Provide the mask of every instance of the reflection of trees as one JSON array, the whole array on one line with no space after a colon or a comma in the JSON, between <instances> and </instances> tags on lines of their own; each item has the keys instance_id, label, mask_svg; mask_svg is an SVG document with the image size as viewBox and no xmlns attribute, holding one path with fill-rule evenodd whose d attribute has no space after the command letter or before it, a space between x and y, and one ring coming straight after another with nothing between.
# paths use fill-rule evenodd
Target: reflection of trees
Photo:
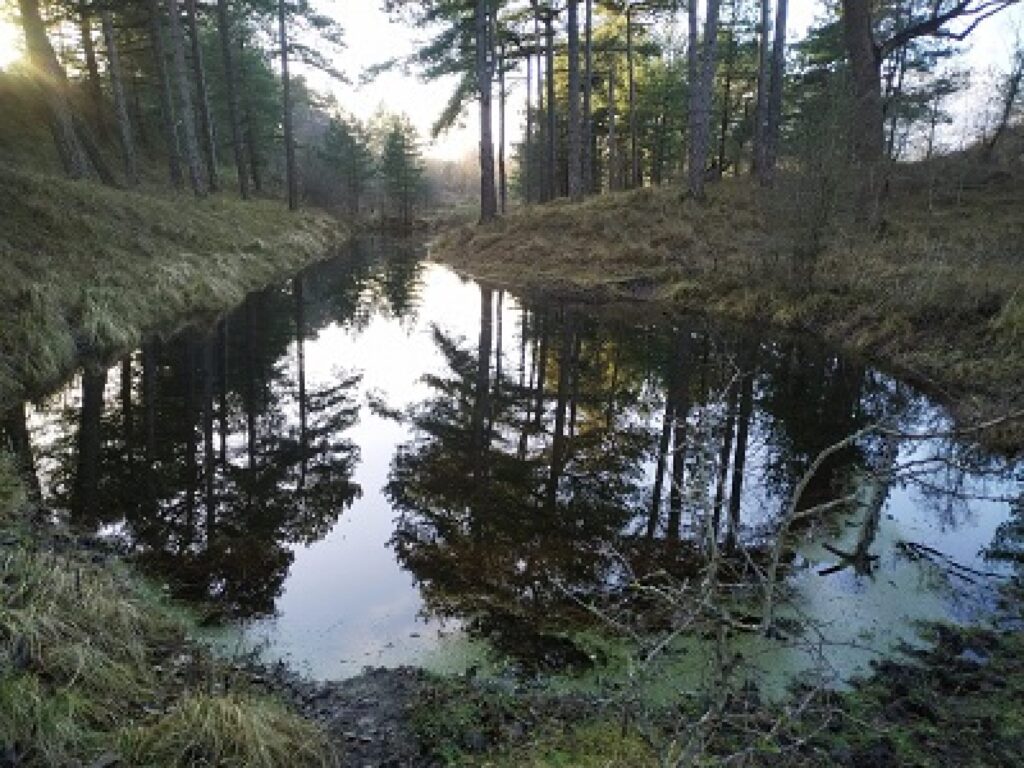
<instances>
[{"instance_id":1,"label":"reflection of trees","mask_svg":"<svg viewBox=\"0 0 1024 768\"><path fill-rule=\"evenodd\" d=\"M359 416L354 394L360 377L341 373L327 386L311 386L306 377L306 343L329 323L353 324L357 331L372 309L402 317L413 308L421 266L413 249L354 248L349 257L314 267L288 286L250 295L242 306L207 333L190 331L167 343L153 341L109 374L86 373L82 378L81 404L65 413L62 435L53 448L55 501L69 509L76 524L87 528L119 522L145 566L171 583L180 596L210 603L215 610L239 616L270 612L293 557L290 546L320 539L361 491L351 480L359 450L345 435ZM103 397L110 375L121 380Z\"/></svg>"},{"instance_id":2,"label":"reflection of trees","mask_svg":"<svg viewBox=\"0 0 1024 768\"><path fill-rule=\"evenodd\" d=\"M567 617L551 615L552 606L566 604L563 590L596 596L612 578L615 562L607 548L636 514L647 435L614 417L609 425L604 408L608 398L607 368L597 360L601 345L570 317L553 313L533 317L532 354L521 348L519 371L499 370L495 355L503 330L499 324L496 341L492 291L481 289L480 331L474 349L436 328L433 339L447 362L447 373L426 378L433 394L410 412L415 437L400 448L393 462L388 492L399 513L393 544L401 561L415 573L429 607L440 613L470 616L500 644L535 636Z\"/></svg>"},{"instance_id":3,"label":"reflection of trees","mask_svg":"<svg viewBox=\"0 0 1024 768\"><path fill-rule=\"evenodd\" d=\"M500 642L519 641L584 618L579 600L603 604L624 587L623 569L642 575L659 569L691 577L702 568L700 531L708 525L730 553L744 537L742 500L746 492L773 506L760 519L779 515L780 505L819 451L882 415L906 408L907 394L866 370L807 345L771 345L737 333L722 339L713 327L693 321L665 330L586 318L564 310L523 311L518 344L510 344L519 369L495 355L504 342L492 292L482 288L479 331L474 345L435 328L434 341L447 363L446 373L426 379L432 394L408 413L415 433L393 460L388 492L400 515L393 543L400 559L418 578L431 610L463 617ZM800 504L806 507L834 497L833 478L877 466L885 447L867 441L833 459ZM754 471L766 484L748 488L743 479ZM748 549L767 543L756 535L746 541ZM753 449L767 440L772 447L752 457ZM738 553L732 570L748 567Z\"/></svg>"}]
</instances>

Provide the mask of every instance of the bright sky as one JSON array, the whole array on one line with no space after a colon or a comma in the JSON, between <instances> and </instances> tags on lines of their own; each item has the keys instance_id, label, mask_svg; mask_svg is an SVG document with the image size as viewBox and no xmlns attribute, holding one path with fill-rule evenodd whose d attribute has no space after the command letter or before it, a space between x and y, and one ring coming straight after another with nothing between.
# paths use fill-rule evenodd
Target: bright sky
<instances>
[{"instance_id":1,"label":"bright sky","mask_svg":"<svg viewBox=\"0 0 1024 768\"><path fill-rule=\"evenodd\" d=\"M392 23L381 9L381 0L316 0L321 10L337 17L345 25L348 48L336 64L351 77L352 85L338 85L309 74L314 86L332 91L344 108L362 119L368 117L379 107L408 114L424 138L429 137L430 127L443 109L454 86L452 79L426 83L414 74L389 73L366 85L359 86L359 76L364 68L393 57L404 57L415 49L417 41L428 39L428 32ZM1007 66L1017 30L1024 32L1024 8L1023 4L982 23L971 38L964 61L976 78L985 78L992 70L1003 70ZM446 159L457 159L475 148L477 127L475 112L470 109L459 128L454 129L426 149L427 156ZM790 0L789 39L798 39L824 7L822 0ZM20 30L10 21L0 18L0 68L6 67L19 56L22 45ZM521 84L511 80L509 119L510 142L517 135L524 98ZM967 121L978 112L978 91L961 95L957 110Z\"/></svg>"}]
</instances>

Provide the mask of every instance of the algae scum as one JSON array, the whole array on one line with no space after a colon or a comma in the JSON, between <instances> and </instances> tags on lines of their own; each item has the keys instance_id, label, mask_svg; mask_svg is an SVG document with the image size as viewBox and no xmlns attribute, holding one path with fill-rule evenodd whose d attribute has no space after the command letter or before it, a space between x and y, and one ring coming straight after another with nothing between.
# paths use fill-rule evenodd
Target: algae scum
<instances>
[{"instance_id":1,"label":"algae scum","mask_svg":"<svg viewBox=\"0 0 1024 768\"><path fill-rule=\"evenodd\" d=\"M922 621L998 622L1002 586L1017 576L1024 546L1024 470L952 438L942 407L898 379L806 340L631 307L582 307L522 298L462 279L409 242L369 240L275 288L251 295L230 315L167 340L153 340L109 369L89 367L59 392L9 413L4 426L46 500L78 527L122 541L148 573L209 616L209 637L230 652L249 648L318 678L345 678L378 664L527 677L543 673L569 689L628 678L652 701L704 685L744 684L777 691L799 678L838 685L904 643L917 644ZM770 633L757 632L782 515L809 467L827 447L880 422L900 439L867 433L831 455L809 479L779 555L781 584L771 591L776 620Z\"/></svg>"}]
</instances>

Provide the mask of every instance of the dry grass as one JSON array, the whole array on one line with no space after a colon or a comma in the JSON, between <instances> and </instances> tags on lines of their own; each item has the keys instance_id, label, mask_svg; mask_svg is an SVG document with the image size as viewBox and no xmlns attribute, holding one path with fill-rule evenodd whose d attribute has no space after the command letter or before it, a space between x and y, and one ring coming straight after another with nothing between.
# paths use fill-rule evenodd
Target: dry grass
<instances>
[{"instance_id":1,"label":"dry grass","mask_svg":"<svg viewBox=\"0 0 1024 768\"><path fill-rule=\"evenodd\" d=\"M0 752L20 766L85 765L103 755L116 755L137 766L309 766L329 764L332 757L324 732L265 696L213 693L226 674L206 651L189 642L190 620L144 583L136 573L107 552L83 549L58 532L34 530L6 523L0 545ZM17 490L0 497L0 520L25 519L24 494ZM245 675L235 675L231 688L244 689ZM18 485L13 473L0 476L9 487ZM11 465L0 451L0 469Z\"/></svg>"},{"instance_id":2,"label":"dry grass","mask_svg":"<svg viewBox=\"0 0 1024 768\"><path fill-rule=\"evenodd\" d=\"M446 233L434 244L433 256L481 278L523 289L594 299L659 301L683 311L706 311L742 320L814 333L918 381L949 402L965 420L1024 407L1024 214L1024 183L1012 173L953 172L933 167L906 170L887 206L881 235L865 234L841 214L813 226L791 201L801 199L783 183L774 193L763 193L744 180L727 180L713 187L705 204L683 199L676 189L652 189L602 196L575 206L565 202L521 210L489 226L463 228ZM1024 442L1018 429L992 438L993 445L1014 449Z\"/></svg>"},{"instance_id":3,"label":"dry grass","mask_svg":"<svg viewBox=\"0 0 1024 768\"><path fill-rule=\"evenodd\" d=\"M247 292L281 277L322 256L347 233L343 226L323 214L306 212L292 215L279 201L242 202L225 195L201 201L155 189L128 192L36 173L0 161L0 209L4 215L0 234L0 264L5 278L0 283L0 403L58 381L82 354L105 354L137 343L143 333L206 312L222 310L239 302Z\"/></svg>"}]
</instances>

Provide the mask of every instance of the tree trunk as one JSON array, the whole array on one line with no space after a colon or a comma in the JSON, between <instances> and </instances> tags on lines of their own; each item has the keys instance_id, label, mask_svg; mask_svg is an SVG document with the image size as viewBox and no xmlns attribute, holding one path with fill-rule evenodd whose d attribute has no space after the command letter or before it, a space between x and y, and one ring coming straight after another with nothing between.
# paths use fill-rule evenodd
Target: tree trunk
<instances>
[{"instance_id":1,"label":"tree trunk","mask_svg":"<svg viewBox=\"0 0 1024 768\"><path fill-rule=\"evenodd\" d=\"M253 187L256 194L262 191L261 160L250 102L246 95L245 85L246 73L244 58L245 54L244 43L244 35L239 35L238 41L239 51L239 64L238 69L239 89L243 95L242 108L245 127L245 141Z\"/></svg>"},{"instance_id":2,"label":"tree trunk","mask_svg":"<svg viewBox=\"0 0 1024 768\"><path fill-rule=\"evenodd\" d=\"M568 0L568 94L568 190L570 199L574 202L581 202L584 196L581 135L579 43L578 0Z\"/></svg>"},{"instance_id":3,"label":"tree trunk","mask_svg":"<svg viewBox=\"0 0 1024 768\"><path fill-rule=\"evenodd\" d=\"M730 27L726 41L725 66L725 71L723 87L722 112L720 128L718 154L718 164L719 172L724 174L726 166L726 150L729 124L731 120L730 103L733 72L735 44L733 31Z\"/></svg>"},{"instance_id":4,"label":"tree trunk","mask_svg":"<svg viewBox=\"0 0 1024 768\"><path fill-rule=\"evenodd\" d=\"M227 99L233 151L240 195L243 200L249 198L249 180L245 162L244 148L241 134L240 115L237 85L231 46L231 38L230 19L228 9L228 0L217 0L217 20Z\"/></svg>"},{"instance_id":5,"label":"tree trunk","mask_svg":"<svg viewBox=\"0 0 1024 768\"><path fill-rule=\"evenodd\" d=\"M287 195L289 210L296 211L299 205L298 183L293 132L293 121L291 97L291 87L288 64L289 58L289 50L287 30L287 17L285 0L278 0L278 18L282 73L283 125L286 163Z\"/></svg>"},{"instance_id":6,"label":"tree trunk","mask_svg":"<svg viewBox=\"0 0 1024 768\"><path fill-rule=\"evenodd\" d=\"M636 110L636 95L633 48L632 4L627 1L626 8L627 64L628 76L629 123L630 139L630 180L628 186L632 188L640 185L640 178Z\"/></svg>"},{"instance_id":7,"label":"tree trunk","mask_svg":"<svg viewBox=\"0 0 1024 768\"><path fill-rule=\"evenodd\" d=\"M216 192L219 186L217 168L215 134L209 106L209 96L197 18L196 0L186 0L186 10L189 27L192 55L192 65L195 81L200 133L203 152L208 175L209 192Z\"/></svg>"},{"instance_id":8,"label":"tree trunk","mask_svg":"<svg viewBox=\"0 0 1024 768\"><path fill-rule=\"evenodd\" d=\"M585 0L585 37L583 99L583 132L582 141L583 185L586 194L593 194L597 192L595 188L593 119L592 108L593 68L593 0Z\"/></svg>"},{"instance_id":9,"label":"tree trunk","mask_svg":"<svg viewBox=\"0 0 1024 768\"><path fill-rule=\"evenodd\" d=\"M704 199L705 166L710 136L710 117L715 73L720 0L708 0L704 37L701 49L701 61L699 80L692 92L690 121L691 125L690 159L689 166L689 192L696 199Z\"/></svg>"},{"instance_id":10,"label":"tree trunk","mask_svg":"<svg viewBox=\"0 0 1024 768\"><path fill-rule=\"evenodd\" d=\"M729 500L729 520L725 545L727 549L735 549L740 524L741 506L749 429L753 411L753 371L747 371L743 378L741 390L732 479Z\"/></svg>"},{"instance_id":11,"label":"tree trunk","mask_svg":"<svg viewBox=\"0 0 1024 768\"><path fill-rule=\"evenodd\" d=\"M557 130L554 67L554 31L552 14L550 10L545 19L546 51L547 115L547 174L546 178L547 182L546 199L550 201L555 199L557 195L556 181L557 177Z\"/></svg>"},{"instance_id":12,"label":"tree trunk","mask_svg":"<svg viewBox=\"0 0 1024 768\"><path fill-rule=\"evenodd\" d=\"M68 100L65 76L47 36L40 13L38 0L19 0L19 8L26 41L26 51L37 82L44 96L56 147L66 174L73 179L83 178L89 173L89 162L75 130L73 113Z\"/></svg>"},{"instance_id":13,"label":"tree trunk","mask_svg":"<svg viewBox=\"0 0 1024 768\"><path fill-rule=\"evenodd\" d=\"M92 36L92 26L90 10L86 3L82 2L79 8L79 25L81 41L88 75L89 105L88 110L97 129L102 132L105 127L103 116L103 96L94 42Z\"/></svg>"},{"instance_id":14,"label":"tree trunk","mask_svg":"<svg viewBox=\"0 0 1024 768\"><path fill-rule=\"evenodd\" d=\"M184 141L185 159L188 168L190 184L196 196L202 196L206 193L195 126L191 89L188 74L178 0L167 0L167 12L169 17L174 69L174 76L178 90L178 97Z\"/></svg>"},{"instance_id":15,"label":"tree trunk","mask_svg":"<svg viewBox=\"0 0 1024 768\"><path fill-rule=\"evenodd\" d=\"M693 105L698 85L699 64L698 33L698 0L689 0L687 7L687 77L689 96L689 104L687 110L688 124L687 128L688 136L687 150L688 154L688 169L693 160L694 120Z\"/></svg>"},{"instance_id":16,"label":"tree trunk","mask_svg":"<svg viewBox=\"0 0 1024 768\"><path fill-rule=\"evenodd\" d=\"M101 15L102 28L106 48L111 86L127 182L131 187L138 184L138 170L133 136L123 84L123 79L119 54L117 48L111 12L104 9Z\"/></svg>"},{"instance_id":17,"label":"tree trunk","mask_svg":"<svg viewBox=\"0 0 1024 768\"><path fill-rule=\"evenodd\" d=\"M500 211L503 216L507 210L507 181L505 152L506 144L506 106L505 63L505 46L502 42L501 49L501 55L498 68L499 86L499 150L498 157L499 179Z\"/></svg>"},{"instance_id":18,"label":"tree trunk","mask_svg":"<svg viewBox=\"0 0 1024 768\"><path fill-rule=\"evenodd\" d=\"M764 167L761 179L763 183L770 184L773 178L777 160L780 132L785 70L786 27L787 21L788 0L777 0L777 10L772 54L770 90L768 102L767 120L764 130Z\"/></svg>"},{"instance_id":19,"label":"tree trunk","mask_svg":"<svg viewBox=\"0 0 1024 768\"><path fill-rule=\"evenodd\" d=\"M495 219L497 215L497 204L494 180L494 151L492 135L492 94L491 89L492 73L489 61L488 8L487 0L477 0L475 7L475 62L480 124L479 159L480 173L480 222L486 222Z\"/></svg>"},{"instance_id":20,"label":"tree trunk","mask_svg":"<svg viewBox=\"0 0 1024 768\"><path fill-rule=\"evenodd\" d=\"M164 44L161 17L162 12L159 0L148 0L150 34L159 85L161 112L161 121L163 126L166 148L168 155L169 174L172 185L177 188L181 187L183 182L178 131L169 71L167 65L167 58Z\"/></svg>"},{"instance_id":21,"label":"tree trunk","mask_svg":"<svg viewBox=\"0 0 1024 768\"><path fill-rule=\"evenodd\" d=\"M522 185L525 203L529 204L533 201L532 190L534 182L534 176L532 167L534 150L533 139L533 119L532 100L533 60L531 55L526 55L526 126L524 138L524 147L522 167Z\"/></svg>"},{"instance_id":22,"label":"tree trunk","mask_svg":"<svg viewBox=\"0 0 1024 768\"><path fill-rule=\"evenodd\" d=\"M769 51L769 31L771 27L771 0L761 0L761 11L759 35L758 59L757 94L753 139L752 170L759 180L764 184L765 152L765 133L768 117L771 74L771 57Z\"/></svg>"},{"instance_id":23,"label":"tree trunk","mask_svg":"<svg viewBox=\"0 0 1024 768\"><path fill-rule=\"evenodd\" d=\"M881 63L872 30L871 5L867 0L842 0L844 37L852 74L855 104L852 119L853 136L852 153L860 176L856 204L858 219L874 220L882 186L884 151L884 113L881 95Z\"/></svg>"},{"instance_id":24,"label":"tree trunk","mask_svg":"<svg viewBox=\"0 0 1024 768\"><path fill-rule=\"evenodd\" d=\"M617 179L618 161L616 128L615 83L616 76L614 55L610 59L608 85L608 188L610 192L618 189Z\"/></svg>"}]
</instances>

